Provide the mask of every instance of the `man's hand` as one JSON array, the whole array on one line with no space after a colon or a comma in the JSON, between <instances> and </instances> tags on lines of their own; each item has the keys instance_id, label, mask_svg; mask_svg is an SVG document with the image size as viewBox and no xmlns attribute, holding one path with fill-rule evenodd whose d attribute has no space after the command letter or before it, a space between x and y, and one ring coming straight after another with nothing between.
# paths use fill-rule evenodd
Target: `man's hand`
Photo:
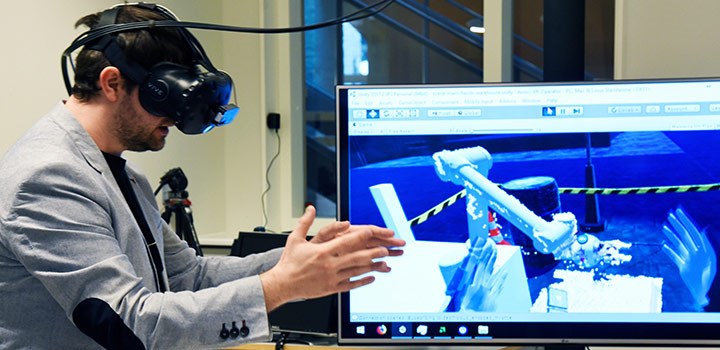
<instances>
[{"instance_id":1,"label":"man's hand","mask_svg":"<svg viewBox=\"0 0 720 350\"><path fill-rule=\"evenodd\" d=\"M308 231L315 218L315 208L309 205L293 231L288 237L286 245L277 265L260 276L265 294L266 305L268 312L283 304L293 300L319 297L356 288L374 282L374 276L355 277L371 272L387 272L391 270L384 261L375 261L378 259L402 254L402 250L391 250L390 248L404 246L404 241L394 237L393 231L375 226L354 226L346 222L338 222L325 226L309 243L306 238Z\"/></svg>"},{"instance_id":2,"label":"man's hand","mask_svg":"<svg viewBox=\"0 0 720 350\"><path fill-rule=\"evenodd\" d=\"M398 249L391 249L399 246L395 245L398 241L394 236L394 232L390 229L369 225L352 225L347 221L337 221L322 227L314 237L309 241L313 243L325 243L343 235L350 234L370 229L372 235L368 247L384 246L389 248L389 256L397 256L402 255L403 251Z\"/></svg>"}]
</instances>

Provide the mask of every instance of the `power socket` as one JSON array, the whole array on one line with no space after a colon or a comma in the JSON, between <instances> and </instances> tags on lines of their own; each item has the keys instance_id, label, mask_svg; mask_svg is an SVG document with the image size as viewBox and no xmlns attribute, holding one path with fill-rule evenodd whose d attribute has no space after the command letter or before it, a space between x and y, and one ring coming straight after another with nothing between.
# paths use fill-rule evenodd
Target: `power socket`
<instances>
[{"instance_id":1,"label":"power socket","mask_svg":"<svg viewBox=\"0 0 720 350\"><path fill-rule=\"evenodd\" d=\"M280 126L280 114L278 113L268 113L266 121L268 129L275 130L275 131L279 130Z\"/></svg>"}]
</instances>

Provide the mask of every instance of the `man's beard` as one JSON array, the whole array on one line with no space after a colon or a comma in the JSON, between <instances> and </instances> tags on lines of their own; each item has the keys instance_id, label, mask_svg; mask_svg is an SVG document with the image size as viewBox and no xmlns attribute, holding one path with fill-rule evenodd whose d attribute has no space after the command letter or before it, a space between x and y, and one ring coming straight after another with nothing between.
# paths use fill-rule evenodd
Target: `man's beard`
<instances>
[{"instance_id":1,"label":"man's beard","mask_svg":"<svg viewBox=\"0 0 720 350\"><path fill-rule=\"evenodd\" d=\"M113 131L120 141L126 150L139 152L150 151L159 151L165 146L165 138L159 138L154 135L155 129L148 129L143 123L143 118L134 108L129 97L125 97L120 105L119 111L114 117L115 130Z\"/></svg>"}]
</instances>

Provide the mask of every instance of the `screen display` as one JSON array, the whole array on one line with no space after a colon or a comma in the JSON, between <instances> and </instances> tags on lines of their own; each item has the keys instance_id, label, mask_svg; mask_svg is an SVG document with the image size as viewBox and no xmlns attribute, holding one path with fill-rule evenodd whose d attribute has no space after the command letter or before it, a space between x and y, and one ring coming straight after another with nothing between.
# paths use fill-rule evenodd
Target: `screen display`
<instances>
[{"instance_id":1,"label":"screen display","mask_svg":"<svg viewBox=\"0 0 720 350\"><path fill-rule=\"evenodd\" d=\"M389 227L408 242L403 256L388 258L391 273L377 274L375 283L340 295L339 343L393 344L426 343L583 344L720 344L720 297L716 268L720 223L720 79L511 84L371 86L338 86L337 91L338 141L338 218L358 224L372 224Z\"/></svg>"}]
</instances>

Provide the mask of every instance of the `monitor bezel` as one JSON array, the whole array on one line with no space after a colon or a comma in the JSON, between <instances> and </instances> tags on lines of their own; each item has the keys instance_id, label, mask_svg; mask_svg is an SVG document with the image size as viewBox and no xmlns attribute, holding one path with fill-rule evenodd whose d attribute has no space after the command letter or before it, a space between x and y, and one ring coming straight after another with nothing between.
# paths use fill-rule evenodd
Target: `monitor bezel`
<instances>
[{"instance_id":1,"label":"monitor bezel","mask_svg":"<svg viewBox=\"0 0 720 350\"><path fill-rule=\"evenodd\" d=\"M530 322L506 323L512 327L525 329L524 333L531 336L484 339L422 339L406 338L400 339L386 338L361 338L346 336L352 327L345 315L349 315L349 292L339 293L338 312L338 344L374 345L526 345L531 346L560 344L564 345L653 346L720 346L720 334L714 339L699 339L700 336L716 333L719 323L655 323L613 322ZM705 78L674 78L601 81L541 82L452 84L387 84L365 85L336 85L336 133L337 189L337 220L349 220L349 214L347 194L349 190L348 177L343 175L349 172L348 141L348 129L350 119L348 115L348 91L355 89L383 89L465 87L551 86L552 85L615 85L647 83L698 82L720 82L718 77ZM533 330L534 326L542 328Z\"/></svg>"}]
</instances>

